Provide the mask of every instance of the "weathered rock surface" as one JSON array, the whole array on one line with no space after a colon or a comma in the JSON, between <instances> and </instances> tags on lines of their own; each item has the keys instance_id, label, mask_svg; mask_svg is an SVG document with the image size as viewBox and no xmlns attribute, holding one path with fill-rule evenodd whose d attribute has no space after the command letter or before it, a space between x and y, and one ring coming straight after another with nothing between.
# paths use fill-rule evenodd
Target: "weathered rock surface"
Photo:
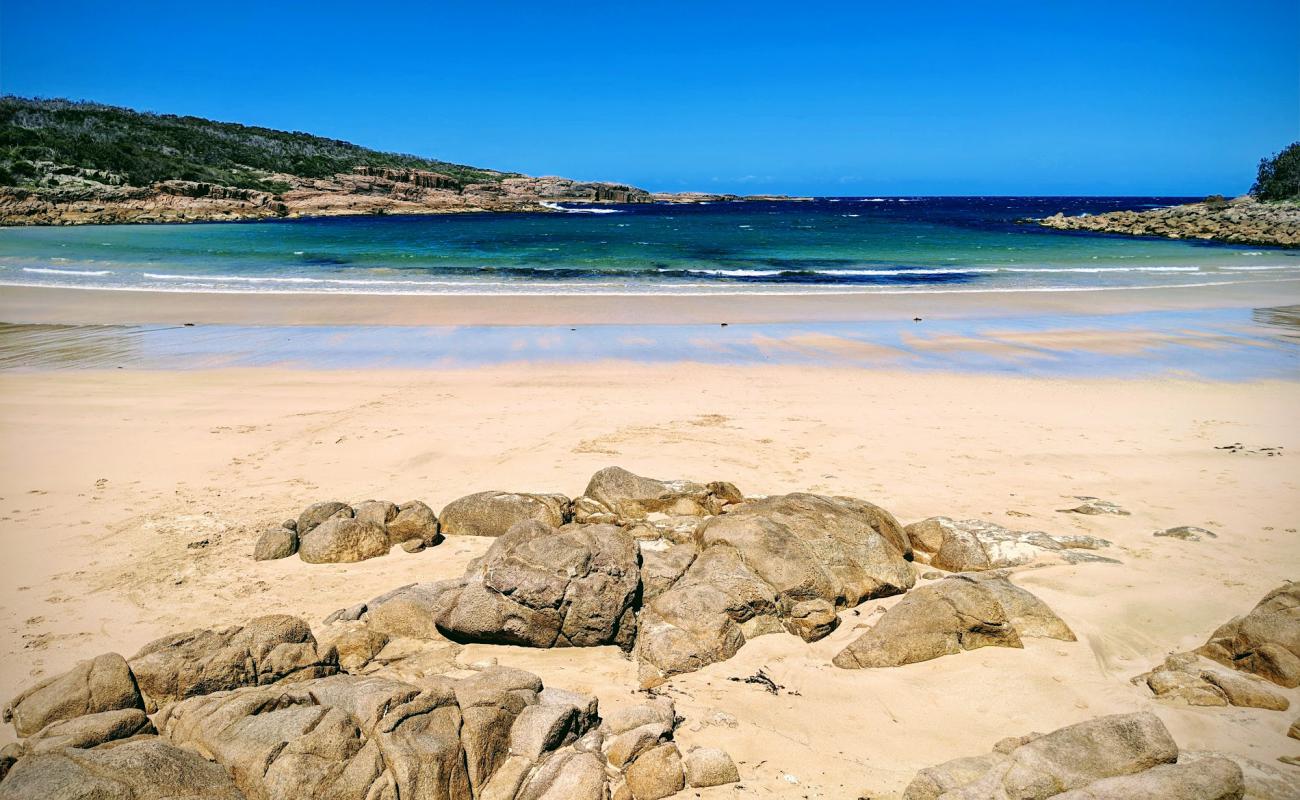
<instances>
[{"instance_id":1,"label":"weathered rock surface","mask_svg":"<svg viewBox=\"0 0 1300 800\"><path fill-rule=\"evenodd\" d=\"M678 581L644 605L636 651L643 685L653 685L672 675L695 670L733 655L749 637L784 630L814 641L834 628L834 611L859 604L867 599L901 593L912 587L916 579L908 559L912 553L906 534L896 520L883 509L859 500L804 494L790 494L737 504L724 515L709 519L696 535L699 553Z\"/></svg>"},{"instance_id":2,"label":"weathered rock surface","mask_svg":"<svg viewBox=\"0 0 1300 800\"><path fill-rule=\"evenodd\" d=\"M552 527L559 527L571 519L571 501L566 496L557 494L535 494L486 491L460 498L447 505L439 517L443 534L448 536L465 535L499 537L521 522L535 521Z\"/></svg>"},{"instance_id":3,"label":"weathered rock surface","mask_svg":"<svg viewBox=\"0 0 1300 800\"><path fill-rule=\"evenodd\" d=\"M683 759L687 785L693 788L702 788L738 782L740 778L737 768L730 756L724 751L712 748L696 748L686 753Z\"/></svg>"},{"instance_id":4,"label":"weathered rock surface","mask_svg":"<svg viewBox=\"0 0 1300 800\"><path fill-rule=\"evenodd\" d=\"M1088 231L1104 233L1208 240L1293 247L1300 246L1300 204L1292 202L1263 203L1247 195L1224 202L1205 202L1139 211L1122 211L1070 217L1059 214L1035 221L1038 225L1061 230Z\"/></svg>"},{"instance_id":5,"label":"weathered rock surface","mask_svg":"<svg viewBox=\"0 0 1300 800\"><path fill-rule=\"evenodd\" d=\"M742 502L744 497L734 485L724 482L701 484L683 480L665 481L639 476L619 467L608 467L594 474L582 496L576 501L577 507L585 518L593 514L612 514L619 524L627 524L644 519L653 514L684 517L720 514L725 507Z\"/></svg>"},{"instance_id":6,"label":"weathered rock surface","mask_svg":"<svg viewBox=\"0 0 1300 800\"><path fill-rule=\"evenodd\" d=\"M1233 669L1252 673L1283 687L1294 688L1300 685L1300 582L1287 582L1267 594L1247 615L1233 619L1216 630L1205 645L1198 648L1196 652Z\"/></svg>"},{"instance_id":7,"label":"weathered rock surface","mask_svg":"<svg viewBox=\"0 0 1300 800\"><path fill-rule=\"evenodd\" d=\"M125 739L137 735L157 733L142 709L132 708L85 715L50 724L23 742L28 753L52 752L68 748L88 749L107 742Z\"/></svg>"},{"instance_id":8,"label":"weathered rock surface","mask_svg":"<svg viewBox=\"0 0 1300 800\"><path fill-rule=\"evenodd\" d=\"M1160 719L1148 712L1101 717L1074 724L1044 735L1033 735L1012 741L986 755L960 758L921 770L905 791L904 800L991 800L995 798L1016 798L1020 800L1039 800L1089 786L1104 779L1141 773L1162 765L1175 764L1179 749Z\"/></svg>"},{"instance_id":9,"label":"weathered rock surface","mask_svg":"<svg viewBox=\"0 0 1300 800\"><path fill-rule=\"evenodd\" d=\"M1151 798L1176 798L1180 800L1242 800L1246 788L1241 769L1231 760L1224 758L1207 758L1186 764L1163 764L1135 774L1101 779L1081 788L1054 795L1057 800L1147 800Z\"/></svg>"},{"instance_id":10,"label":"weathered rock surface","mask_svg":"<svg viewBox=\"0 0 1300 800\"><path fill-rule=\"evenodd\" d=\"M107 749L69 749L32 755L18 760L0 785L0 800L165 800L246 800L221 765L212 763L195 753L175 747L159 739L151 738L126 743Z\"/></svg>"},{"instance_id":11,"label":"weathered rock surface","mask_svg":"<svg viewBox=\"0 0 1300 800\"><path fill-rule=\"evenodd\" d=\"M1119 562L1090 552L1111 545L1108 541L1087 536L1055 536L1039 531L1015 531L993 523L975 519L955 520L945 517L932 517L907 526L906 532L914 547L916 560L950 572L967 572L1032 565L1036 566L1059 563Z\"/></svg>"},{"instance_id":12,"label":"weathered rock surface","mask_svg":"<svg viewBox=\"0 0 1300 800\"><path fill-rule=\"evenodd\" d=\"M1289 699L1270 688L1268 682L1249 674L1228 671L1194 653L1179 653L1168 657L1161 666L1135 679L1146 684L1157 697L1180 700L1194 706L1235 706L1282 710L1289 708Z\"/></svg>"},{"instance_id":13,"label":"weathered rock surface","mask_svg":"<svg viewBox=\"0 0 1300 800\"><path fill-rule=\"evenodd\" d=\"M327 520L337 516L351 518L353 513L351 507L344 503L337 501L325 501L310 505L300 513L297 519L296 531L301 537Z\"/></svg>"},{"instance_id":14,"label":"weathered rock surface","mask_svg":"<svg viewBox=\"0 0 1300 800\"><path fill-rule=\"evenodd\" d=\"M887 611L873 627L839 653L833 660L834 665L844 668L890 667L923 661L985 646L1022 647L1021 636L1045 637L1074 642L1074 634L1041 600L1002 577L972 573L953 576L914 590Z\"/></svg>"},{"instance_id":15,"label":"weathered rock surface","mask_svg":"<svg viewBox=\"0 0 1300 800\"><path fill-rule=\"evenodd\" d=\"M198 629L161 638L146 645L129 660L130 669L150 713L169 702L235 688L309 679L334 674L338 669L336 652L332 648L321 651L307 623L288 615L269 615L254 619L248 625L211 629Z\"/></svg>"},{"instance_id":16,"label":"weathered rock surface","mask_svg":"<svg viewBox=\"0 0 1300 800\"><path fill-rule=\"evenodd\" d=\"M535 521L524 521L496 540L484 556L472 562L462 579L414 586L388 597L369 602L365 619L394 631L393 622L384 619L399 616L404 635L418 635L421 621L433 624L441 634L458 641L477 641L545 647L613 645L631 649L637 627L634 603L640 582L638 550L630 535L615 526L570 524L557 528Z\"/></svg>"},{"instance_id":17,"label":"weathered rock surface","mask_svg":"<svg viewBox=\"0 0 1300 800\"><path fill-rule=\"evenodd\" d=\"M669 742L647 750L640 755L626 768L625 775L627 786L635 800L660 800L675 794L685 787L685 779L680 753L675 743Z\"/></svg>"},{"instance_id":18,"label":"weathered rock surface","mask_svg":"<svg viewBox=\"0 0 1300 800\"><path fill-rule=\"evenodd\" d=\"M298 556L305 562L314 564L325 563L352 563L384 555L389 552L391 545L384 528L371 522L360 521L349 517L336 517L327 520L304 534L299 534Z\"/></svg>"},{"instance_id":19,"label":"weathered rock surface","mask_svg":"<svg viewBox=\"0 0 1300 800\"><path fill-rule=\"evenodd\" d=\"M1194 526L1178 526L1154 532L1152 536L1159 537L1177 538L1186 541L1199 541L1203 538L1217 538L1217 534L1207 529Z\"/></svg>"},{"instance_id":20,"label":"weathered rock surface","mask_svg":"<svg viewBox=\"0 0 1300 800\"><path fill-rule=\"evenodd\" d=\"M400 545L409 552L414 552L437 544L440 538L440 529L439 520L430 507L417 499L398 505L396 515L386 523L386 530L390 543Z\"/></svg>"},{"instance_id":21,"label":"weathered rock surface","mask_svg":"<svg viewBox=\"0 0 1300 800\"><path fill-rule=\"evenodd\" d=\"M283 526L267 530L259 538L255 546L253 558L258 561L282 559L294 555L298 549L298 537L295 530Z\"/></svg>"},{"instance_id":22,"label":"weathered rock surface","mask_svg":"<svg viewBox=\"0 0 1300 800\"><path fill-rule=\"evenodd\" d=\"M1090 496L1076 496L1076 499L1082 501L1077 507L1059 510L1064 513L1075 513L1085 515L1108 515L1129 516L1129 512L1113 502Z\"/></svg>"},{"instance_id":23,"label":"weathered rock surface","mask_svg":"<svg viewBox=\"0 0 1300 800\"><path fill-rule=\"evenodd\" d=\"M3 713L4 722L12 722L19 736L31 736L52 723L101 712L145 707L137 681L126 661L117 653L109 653L81 662L65 673L48 678L28 688L9 702Z\"/></svg>"}]
</instances>

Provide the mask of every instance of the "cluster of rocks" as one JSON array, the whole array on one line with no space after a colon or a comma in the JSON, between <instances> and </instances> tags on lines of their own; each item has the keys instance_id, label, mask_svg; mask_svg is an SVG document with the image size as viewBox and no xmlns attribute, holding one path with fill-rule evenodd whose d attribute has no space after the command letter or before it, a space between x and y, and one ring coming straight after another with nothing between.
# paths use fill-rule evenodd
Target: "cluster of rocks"
<instances>
[{"instance_id":1,"label":"cluster of rocks","mask_svg":"<svg viewBox=\"0 0 1300 800\"><path fill-rule=\"evenodd\" d=\"M1292 202L1261 202L1248 195L1227 201L1212 201L1139 211L1117 211L1094 215L1068 216L1059 213L1033 222L1052 229L1144 236L1155 236L1178 239L1195 239L1292 247L1300 246L1300 204Z\"/></svg>"},{"instance_id":2,"label":"cluster of rocks","mask_svg":"<svg viewBox=\"0 0 1300 800\"><path fill-rule=\"evenodd\" d=\"M545 686L534 674L491 664L472 665L456 675L432 675L412 681L346 672L335 646L319 645L306 624L290 616L267 616L241 627L191 631L154 641L129 660L110 652L23 691L4 711L22 740L0 750L0 798L201 798L208 800L326 798L353 800L412 798L471 800L659 800L684 789L739 781L738 769L725 752L705 747L682 751L673 738L680 721L669 698L656 698L602 717L595 697Z\"/></svg>"},{"instance_id":3,"label":"cluster of rocks","mask_svg":"<svg viewBox=\"0 0 1300 800\"><path fill-rule=\"evenodd\" d=\"M1035 733L1001 740L988 754L955 759L920 771L904 792L904 800L988 800L996 798L1016 798L1020 800L1137 800L1141 798L1177 798L1181 800L1240 800L1245 796L1277 798L1298 796L1300 781L1253 761L1215 753L1182 752L1160 719L1148 712L1098 717L1043 734Z\"/></svg>"},{"instance_id":4,"label":"cluster of rocks","mask_svg":"<svg viewBox=\"0 0 1300 800\"><path fill-rule=\"evenodd\" d=\"M352 506L336 500L316 503L304 509L296 519L287 520L280 526L264 532L255 545L253 556L255 560L269 560L283 558L298 554L303 561L310 563L342 563L359 561L387 554L395 544L408 552L418 552L440 542L439 520L432 510L421 501L410 501L399 505L386 501L370 500Z\"/></svg>"},{"instance_id":5,"label":"cluster of rocks","mask_svg":"<svg viewBox=\"0 0 1300 800\"><path fill-rule=\"evenodd\" d=\"M1300 583L1288 582L1270 592L1247 614L1229 621L1214 632L1206 643L1194 651L1174 654L1153 670L1134 679L1135 683L1145 684L1158 697L1180 700L1192 706L1241 706L1285 711L1291 705L1287 698L1270 688L1269 683L1286 688L1300 687Z\"/></svg>"},{"instance_id":6,"label":"cluster of rocks","mask_svg":"<svg viewBox=\"0 0 1300 800\"><path fill-rule=\"evenodd\" d=\"M437 519L440 534L496 537L485 554L471 562L460 578L402 586L331 615L327 622L355 622L357 642L380 641L389 636L544 647L615 645L633 654L643 688L732 657L750 637L784 631L810 642L826 637L840 622L839 612L868 600L906 593L917 581L913 558L960 575L914 592L835 659L843 667L896 666L987 645L1022 647L1022 637L1046 636L1072 642L1072 632L1045 604L1007 579L1007 567L1109 560L1090 551L1109 545L1105 540L1013 531L989 523L932 518L905 528L887 511L863 500L800 493L747 499L731 482L658 481L613 466L595 473L581 496L488 491L449 502ZM355 520L342 504L315 505L296 523L300 532L323 518L322 528Z\"/></svg>"}]
</instances>

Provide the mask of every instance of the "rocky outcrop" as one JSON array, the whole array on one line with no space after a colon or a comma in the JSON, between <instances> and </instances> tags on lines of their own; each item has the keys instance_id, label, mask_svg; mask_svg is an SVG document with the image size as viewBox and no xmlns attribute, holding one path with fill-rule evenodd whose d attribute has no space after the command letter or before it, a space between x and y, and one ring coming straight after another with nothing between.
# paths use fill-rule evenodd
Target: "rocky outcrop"
<instances>
[{"instance_id":1,"label":"rocky outcrop","mask_svg":"<svg viewBox=\"0 0 1300 800\"><path fill-rule=\"evenodd\" d=\"M114 652L79 663L67 672L46 679L30 687L9 702L3 712L3 721L12 723L19 736L31 736L50 724L90 714L103 712L145 707L136 679L124 658Z\"/></svg>"},{"instance_id":2,"label":"rocky outcrop","mask_svg":"<svg viewBox=\"0 0 1300 800\"><path fill-rule=\"evenodd\" d=\"M442 534L450 536L462 535L499 537L521 522L533 521L557 528L572 518L570 498L559 494L539 494L486 491L466 496L453 501L444 508L440 516Z\"/></svg>"},{"instance_id":3,"label":"rocky outcrop","mask_svg":"<svg viewBox=\"0 0 1300 800\"><path fill-rule=\"evenodd\" d=\"M749 637L785 630L812 641L828 634L838 622L836 611L872 598L902 593L915 583L907 536L896 520L884 510L863 501L806 494L793 494L746 502L706 521L695 537L698 553L679 579L648 602L642 612L636 650L643 685L653 685L673 675L692 671L732 656Z\"/></svg>"},{"instance_id":4,"label":"rocky outcrop","mask_svg":"<svg viewBox=\"0 0 1300 800\"><path fill-rule=\"evenodd\" d=\"M1235 762L1215 756L1181 762L1178 747L1159 718L1147 712L1099 717L1046 733L1002 740L986 755L960 758L921 770L904 792L904 800L988 800L992 798L1095 800L1122 800L1126 798L1175 797L1190 800L1239 800L1246 791L1242 772Z\"/></svg>"},{"instance_id":5,"label":"rocky outcrop","mask_svg":"<svg viewBox=\"0 0 1300 800\"><path fill-rule=\"evenodd\" d=\"M459 190L462 186L461 182L445 174L422 170L364 166L354 167L353 172L358 175L382 178L390 181L411 184L422 188Z\"/></svg>"},{"instance_id":6,"label":"rocky outcrop","mask_svg":"<svg viewBox=\"0 0 1300 800\"><path fill-rule=\"evenodd\" d=\"M646 520L655 515L662 517L698 517L722 513L729 506L742 502L744 497L735 486L726 482L700 484L685 480L665 481L640 476L619 467L609 467L594 474L582 496L573 502L577 521L612 522L623 525Z\"/></svg>"},{"instance_id":7,"label":"rocky outcrop","mask_svg":"<svg viewBox=\"0 0 1300 800\"><path fill-rule=\"evenodd\" d=\"M1039 531L1015 531L993 523L975 519L955 520L945 517L932 517L907 526L906 531L914 549L916 561L950 572L966 572L1048 564L1094 562L1119 563L1114 560L1091 552L1111 545L1108 541L1088 536L1055 536Z\"/></svg>"},{"instance_id":8,"label":"rocky outcrop","mask_svg":"<svg viewBox=\"0 0 1300 800\"><path fill-rule=\"evenodd\" d=\"M297 519L287 521L279 528L268 530L259 538L254 551L254 560L278 559L297 553L307 563L341 563L354 562L385 555L393 545L399 545L408 552L418 552L441 541L439 519L428 506L420 501L410 501L400 505L380 500L368 500L352 506L340 501L326 501L313 504L302 511Z\"/></svg>"},{"instance_id":9,"label":"rocky outcrop","mask_svg":"<svg viewBox=\"0 0 1300 800\"><path fill-rule=\"evenodd\" d=\"M144 646L129 661L130 671L150 713L168 703L194 696L243 687L309 679L333 674L338 671L336 651L319 648L309 626L301 620L287 615L270 615L254 619L246 625L212 629L198 629L161 638Z\"/></svg>"},{"instance_id":10,"label":"rocky outcrop","mask_svg":"<svg viewBox=\"0 0 1300 800\"><path fill-rule=\"evenodd\" d=\"M67 749L32 755L18 760L0 784L0 800L101 800L157 800L164 798L191 800L246 800L223 767L193 752L173 746L157 738L148 738L105 749Z\"/></svg>"},{"instance_id":11,"label":"rocky outcrop","mask_svg":"<svg viewBox=\"0 0 1300 800\"><path fill-rule=\"evenodd\" d=\"M1300 583L1288 582L1268 593L1246 616L1235 618L1217 629L1206 644L1196 650L1198 654L1237 670L1252 673L1285 688L1300 687Z\"/></svg>"},{"instance_id":12,"label":"rocky outcrop","mask_svg":"<svg viewBox=\"0 0 1300 800\"><path fill-rule=\"evenodd\" d=\"M465 575L457 580L411 586L369 602L363 621L403 635L444 635L456 640L548 647L614 645L630 649L637 631L634 603L641 580L637 547L629 535L614 525L568 524L558 528L533 520L525 520L498 538L483 556L471 563Z\"/></svg>"},{"instance_id":13,"label":"rocky outcrop","mask_svg":"<svg viewBox=\"0 0 1300 800\"><path fill-rule=\"evenodd\" d=\"M1022 637L1042 637L1075 642L1075 635L1041 600L1002 577L983 573L950 576L941 581L914 590L887 611L874 626L835 656L833 663L840 668L893 667L987 646L1022 647Z\"/></svg>"},{"instance_id":14,"label":"rocky outcrop","mask_svg":"<svg viewBox=\"0 0 1300 800\"><path fill-rule=\"evenodd\" d=\"M1058 214L1033 222L1052 229L1183 239L1214 240L1239 243L1300 247L1300 202L1260 202L1247 196L1224 202L1205 202L1139 211L1119 211L1093 215L1069 216Z\"/></svg>"},{"instance_id":15,"label":"rocky outcrop","mask_svg":"<svg viewBox=\"0 0 1300 800\"><path fill-rule=\"evenodd\" d=\"M1252 675L1228 671L1194 653L1179 653L1170 656L1157 668L1134 679L1134 683L1143 683L1158 697L1181 701L1194 706L1232 706L1261 708L1281 711L1289 708L1289 700L1271 688L1267 682Z\"/></svg>"}]
</instances>

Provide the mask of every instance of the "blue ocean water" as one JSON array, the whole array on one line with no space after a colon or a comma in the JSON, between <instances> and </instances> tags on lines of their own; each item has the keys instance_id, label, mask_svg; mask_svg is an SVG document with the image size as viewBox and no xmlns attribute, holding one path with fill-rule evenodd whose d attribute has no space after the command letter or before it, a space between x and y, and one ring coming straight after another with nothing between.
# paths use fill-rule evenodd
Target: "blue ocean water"
<instances>
[{"instance_id":1,"label":"blue ocean water","mask_svg":"<svg viewBox=\"0 0 1300 800\"><path fill-rule=\"evenodd\" d=\"M1297 276L1300 252L1257 247L1053 231L1016 222L1021 218L1147 208L1184 202L1192 198L982 198L824 198L809 202L721 202L695 205L555 206L566 212L321 218L265 222L0 229L0 284L224 292L508 294L635 293L828 293L1073 290L1261 282Z\"/></svg>"}]
</instances>

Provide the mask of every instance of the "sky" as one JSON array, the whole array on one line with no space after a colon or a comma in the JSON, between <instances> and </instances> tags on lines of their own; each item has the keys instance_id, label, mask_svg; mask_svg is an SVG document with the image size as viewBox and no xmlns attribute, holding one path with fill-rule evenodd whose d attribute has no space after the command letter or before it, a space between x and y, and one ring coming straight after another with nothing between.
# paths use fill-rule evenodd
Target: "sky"
<instances>
[{"instance_id":1,"label":"sky","mask_svg":"<svg viewBox=\"0 0 1300 800\"><path fill-rule=\"evenodd\" d=\"M0 0L0 92L25 96L62 97L320 134L376 148L525 173L626 182L652 190L835 195L1010 194L1233 195L1249 189L1259 159L1300 139L1300 0L944 2L469 2L60 2L56 0Z\"/></svg>"}]
</instances>

